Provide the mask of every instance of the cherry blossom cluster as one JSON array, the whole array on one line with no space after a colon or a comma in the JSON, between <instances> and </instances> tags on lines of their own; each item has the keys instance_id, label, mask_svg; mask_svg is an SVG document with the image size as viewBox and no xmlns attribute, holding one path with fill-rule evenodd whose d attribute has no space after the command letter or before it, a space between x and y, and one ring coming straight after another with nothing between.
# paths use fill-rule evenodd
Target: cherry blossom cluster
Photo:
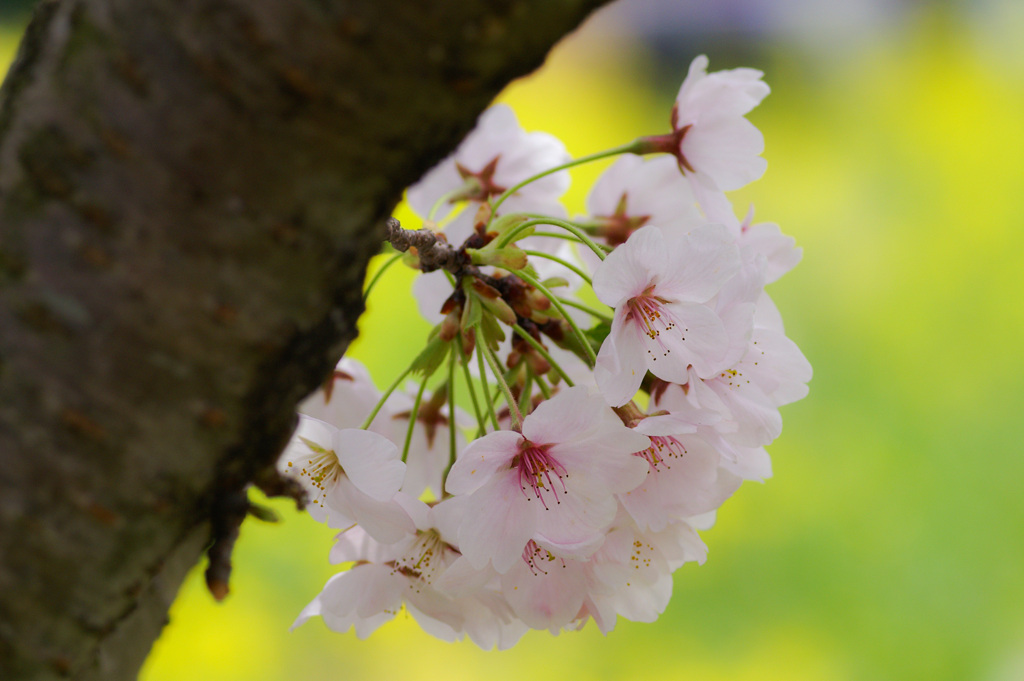
<instances>
[{"instance_id":1,"label":"cherry blossom cluster","mask_svg":"<svg viewBox=\"0 0 1024 681\"><path fill-rule=\"evenodd\" d=\"M725 192L742 187L764 173L763 137L744 116L769 93L759 70L739 69L707 73L707 58L694 59L671 112L671 131L574 161L551 134L523 131L509 107L494 105L456 151L407 191L409 204L424 220L419 230L388 222L389 261L421 270L414 289L420 310L436 326L415 361L383 392L358 362L343 358L325 386L301 405L298 429L280 461L280 468L303 483L313 517L340 531L329 559L349 566L331 579L295 622L318 616L333 630L366 636L405 608L429 633L450 641L467 636L483 648L512 646L528 629L577 629L590 620L607 633L618 619L655 621L671 597L673 571L688 561L703 563L707 551L697 531L711 527L716 510L743 482L771 476L767 445L781 433L780 406L804 397L812 369L791 339L764 287L796 265L802 252L773 224L738 219ZM612 156L618 157L592 187L584 215L570 218L560 199L570 183L566 168Z\"/></svg>"}]
</instances>

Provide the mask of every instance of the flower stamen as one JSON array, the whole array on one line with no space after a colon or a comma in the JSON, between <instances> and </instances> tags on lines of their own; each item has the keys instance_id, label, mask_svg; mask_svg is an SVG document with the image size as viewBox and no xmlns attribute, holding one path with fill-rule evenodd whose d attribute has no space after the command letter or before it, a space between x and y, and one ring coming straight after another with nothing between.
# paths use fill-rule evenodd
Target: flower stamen
<instances>
[{"instance_id":1,"label":"flower stamen","mask_svg":"<svg viewBox=\"0 0 1024 681\"><path fill-rule=\"evenodd\" d=\"M677 328L677 324L670 313L664 307L669 301L652 294L654 287L652 284L642 294L630 299L626 303L626 321L631 323L649 339L656 342L662 351L662 356L667 357L672 351L660 337L662 332L671 332ZM658 360L649 347L647 351L652 357L652 361ZM681 340L686 341L685 335L681 335Z\"/></svg>"},{"instance_id":2,"label":"flower stamen","mask_svg":"<svg viewBox=\"0 0 1024 681\"><path fill-rule=\"evenodd\" d=\"M530 499L527 488L533 488L533 497L541 501L545 509L549 509L548 502L543 491L549 493L554 499L556 505L561 503L559 487L562 495L567 494L565 480L568 476L568 472L558 461L548 454L549 445L538 446L525 439L520 445L520 452L513 459L512 466L517 469L518 473L519 484L525 496Z\"/></svg>"},{"instance_id":3,"label":"flower stamen","mask_svg":"<svg viewBox=\"0 0 1024 681\"><path fill-rule=\"evenodd\" d=\"M686 448L679 440L671 436L649 436L652 445L644 450L635 453L635 455L647 460L650 466L649 472L657 472L663 469L667 470L671 468L670 460L684 457L686 453Z\"/></svg>"},{"instance_id":4,"label":"flower stamen","mask_svg":"<svg viewBox=\"0 0 1024 681\"><path fill-rule=\"evenodd\" d=\"M527 543L523 551L522 558L527 564L532 574L536 576L541 574L547 575L548 571L543 569L542 562L553 562L557 560L561 560L561 565L564 569L566 566L565 560L557 557L549 551L540 547L531 539Z\"/></svg>"},{"instance_id":5,"label":"flower stamen","mask_svg":"<svg viewBox=\"0 0 1024 681\"><path fill-rule=\"evenodd\" d=\"M435 578L444 565L444 555L447 550L453 550L443 540L437 530L431 529L426 531L419 531L415 542L410 546L407 553L401 558L390 563L394 571L412 580L416 580L428 584L432 584Z\"/></svg>"},{"instance_id":6,"label":"flower stamen","mask_svg":"<svg viewBox=\"0 0 1024 681\"><path fill-rule=\"evenodd\" d=\"M303 460L304 465L294 473L301 477L308 478L311 484L316 491L316 497L310 501L324 507L323 501L328 488L345 474L334 450L323 447L308 439L300 436L300 440L307 446L312 453L307 459ZM289 461L287 465L291 469L295 469L294 462Z\"/></svg>"}]
</instances>

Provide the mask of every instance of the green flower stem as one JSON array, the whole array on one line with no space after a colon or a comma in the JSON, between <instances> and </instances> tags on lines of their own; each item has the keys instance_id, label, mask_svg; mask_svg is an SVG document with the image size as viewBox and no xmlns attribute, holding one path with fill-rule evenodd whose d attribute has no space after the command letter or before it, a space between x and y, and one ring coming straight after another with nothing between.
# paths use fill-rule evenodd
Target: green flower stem
<instances>
[{"instance_id":1,"label":"green flower stem","mask_svg":"<svg viewBox=\"0 0 1024 681\"><path fill-rule=\"evenodd\" d=\"M513 331L522 338L549 363L554 370L559 374L569 387L573 387L573 382L559 364L555 361L547 350L522 327L518 324L513 324Z\"/></svg>"},{"instance_id":2,"label":"green flower stem","mask_svg":"<svg viewBox=\"0 0 1024 681\"><path fill-rule=\"evenodd\" d=\"M442 487L441 494L443 494L443 483L447 476L447 471L455 461L457 457L456 423L455 386L455 353L451 352L449 356L448 397L448 416L449 438L449 459L448 466L442 479Z\"/></svg>"},{"instance_id":3,"label":"green flower stem","mask_svg":"<svg viewBox=\"0 0 1024 681\"><path fill-rule=\"evenodd\" d=\"M613 319L612 315L609 315L596 309L579 302L565 298L559 298L563 305L566 305L581 310L602 321L611 323Z\"/></svg>"},{"instance_id":4,"label":"green flower stem","mask_svg":"<svg viewBox=\"0 0 1024 681\"><path fill-rule=\"evenodd\" d=\"M592 250L602 262L607 257L607 251L600 245L594 242L585 230L570 222L555 218L547 217L547 224L561 228L571 233Z\"/></svg>"},{"instance_id":5,"label":"green flower stem","mask_svg":"<svg viewBox=\"0 0 1024 681\"><path fill-rule=\"evenodd\" d=\"M600 235L601 231L602 231L600 222L594 221L573 221L573 224L583 230L588 234L594 236Z\"/></svg>"},{"instance_id":6,"label":"green flower stem","mask_svg":"<svg viewBox=\"0 0 1024 681\"><path fill-rule=\"evenodd\" d=\"M402 258L403 253L396 253L379 268L367 286L363 294L363 300L365 301L374 287L378 282L386 271L396 262Z\"/></svg>"},{"instance_id":7,"label":"green flower stem","mask_svg":"<svg viewBox=\"0 0 1024 681\"><path fill-rule=\"evenodd\" d=\"M547 384L542 375L537 375L535 378L537 385L545 400L550 399L552 394L550 387ZM571 385L568 387L572 387Z\"/></svg>"},{"instance_id":8,"label":"green flower stem","mask_svg":"<svg viewBox=\"0 0 1024 681\"><path fill-rule=\"evenodd\" d=\"M476 346L480 377L484 394L486 398L486 403L488 411L494 430L501 430L494 409L494 399L489 396L488 382L486 378L486 371L483 347L484 341L480 332L477 328L477 335Z\"/></svg>"},{"instance_id":9,"label":"green flower stem","mask_svg":"<svg viewBox=\"0 0 1024 681\"><path fill-rule=\"evenodd\" d=\"M407 376L412 372L414 364L410 364L395 380L386 390L375 406L371 413L367 417L360 428L364 430L368 429L388 398Z\"/></svg>"},{"instance_id":10,"label":"green flower stem","mask_svg":"<svg viewBox=\"0 0 1024 681\"><path fill-rule=\"evenodd\" d=\"M592 368L596 365L596 354L590 344L589 341L566 311L558 297L553 294L535 277L523 270L518 270L515 274L532 285L549 299L570 326L584 350L589 367Z\"/></svg>"},{"instance_id":11,"label":"green flower stem","mask_svg":"<svg viewBox=\"0 0 1024 681\"><path fill-rule=\"evenodd\" d=\"M478 348L482 348L482 353L487 361L508 406L509 407L513 430L520 431L523 419L522 415L507 383L504 376L499 363L493 352L483 341L484 337L482 324L476 325L478 341Z\"/></svg>"},{"instance_id":12,"label":"green flower stem","mask_svg":"<svg viewBox=\"0 0 1024 681\"><path fill-rule=\"evenodd\" d=\"M473 407L475 416L477 420L479 431L482 435L486 430L486 422L480 407L468 365L469 361L464 352L461 344L456 338L455 344L458 350L461 364Z\"/></svg>"},{"instance_id":13,"label":"green flower stem","mask_svg":"<svg viewBox=\"0 0 1024 681\"><path fill-rule=\"evenodd\" d=\"M575 243L586 245L579 239L570 234L566 234L562 232L552 232L539 230L532 233L530 236L550 238L556 238ZM605 244L597 244L601 249L607 253L614 249L613 247Z\"/></svg>"},{"instance_id":14,"label":"green flower stem","mask_svg":"<svg viewBox=\"0 0 1024 681\"><path fill-rule=\"evenodd\" d=\"M544 177L566 169L625 153L638 153L643 148L640 139L628 144L575 159L537 174L517 184L503 192L492 205L493 212L496 213L501 204L510 196L525 186Z\"/></svg>"},{"instance_id":15,"label":"green flower stem","mask_svg":"<svg viewBox=\"0 0 1024 681\"><path fill-rule=\"evenodd\" d=\"M593 241L581 228L567 221L537 214L528 214L524 214L531 219L511 229L496 240L495 248L504 247L513 242L518 235L527 229L539 224L544 224L559 227L571 233L580 241L586 245L603 261L607 255L604 249Z\"/></svg>"},{"instance_id":16,"label":"green flower stem","mask_svg":"<svg viewBox=\"0 0 1024 681\"><path fill-rule=\"evenodd\" d=\"M531 250L524 250L528 256L533 256L550 260L559 264L574 272L584 280L588 285L592 286L592 280L584 271L575 265L559 257L539 251Z\"/></svg>"},{"instance_id":17,"label":"green flower stem","mask_svg":"<svg viewBox=\"0 0 1024 681\"><path fill-rule=\"evenodd\" d=\"M402 462L406 463L412 437L418 416L418 412L426 386L428 377L425 375L421 383L413 404L409 417L409 422L402 452Z\"/></svg>"},{"instance_id":18,"label":"green flower stem","mask_svg":"<svg viewBox=\"0 0 1024 681\"><path fill-rule=\"evenodd\" d=\"M527 414L531 411L532 401L533 373L534 372L527 370L523 388L519 398L519 408L522 413Z\"/></svg>"},{"instance_id":19,"label":"green flower stem","mask_svg":"<svg viewBox=\"0 0 1024 681\"><path fill-rule=\"evenodd\" d=\"M494 248L504 248L513 242L529 229L538 225L545 225L550 224L547 217L536 215L531 215L526 217L532 218L512 227L506 232L498 237L494 243Z\"/></svg>"}]
</instances>

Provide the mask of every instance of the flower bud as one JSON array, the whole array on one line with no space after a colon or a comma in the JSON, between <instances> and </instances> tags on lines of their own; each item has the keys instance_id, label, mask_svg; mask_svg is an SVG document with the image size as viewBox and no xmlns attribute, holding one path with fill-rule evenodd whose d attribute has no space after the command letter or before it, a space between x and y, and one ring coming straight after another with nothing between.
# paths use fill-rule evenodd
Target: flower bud
<instances>
[{"instance_id":1,"label":"flower bud","mask_svg":"<svg viewBox=\"0 0 1024 681\"><path fill-rule=\"evenodd\" d=\"M462 328L462 345L463 355L470 358L475 350L475 331L473 327Z\"/></svg>"},{"instance_id":2,"label":"flower bud","mask_svg":"<svg viewBox=\"0 0 1024 681\"><path fill-rule=\"evenodd\" d=\"M489 203L485 202L480 205L474 218L474 230L481 235L485 235L486 227L493 214L493 211Z\"/></svg>"},{"instance_id":3,"label":"flower bud","mask_svg":"<svg viewBox=\"0 0 1024 681\"><path fill-rule=\"evenodd\" d=\"M491 299L482 298L481 301L486 309L501 321L511 326L516 323L517 319L516 314L508 304L501 298Z\"/></svg>"},{"instance_id":4,"label":"flower bud","mask_svg":"<svg viewBox=\"0 0 1024 681\"><path fill-rule=\"evenodd\" d=\"M487 232L500 236L515 227L522 224L530 219L529 217L520 213L513 213L501 216L492 222ZM530 227L523 231L517 238L525 238L531 235L535 231L535 227Z\"/></svg>"},{"instance_id":5,"label":"flower bud","mask_svg":"<svg viewBox=\"0 0 1024 681\"><path fill-rule=\"evenodd\" d=\"M450 341L456 337L460 329L461 307L460 309L449 312L442 321L439 328L439 337L445 341Z\"/></svg>"},{"instance_id":6,"label":"flower bud","mask_svg":"<svg viewBox=\"0 0 1024 681\"><path fill-rule=\"evenodd\" d=\"M509 270L517 270L525 268L528 263L527 254L523 250L513 246L508 246L503 248L491 249L479 249L467 248L466 253L470 256L472 264L482 266L494 266Z\"/></svg>"}]
</instances>

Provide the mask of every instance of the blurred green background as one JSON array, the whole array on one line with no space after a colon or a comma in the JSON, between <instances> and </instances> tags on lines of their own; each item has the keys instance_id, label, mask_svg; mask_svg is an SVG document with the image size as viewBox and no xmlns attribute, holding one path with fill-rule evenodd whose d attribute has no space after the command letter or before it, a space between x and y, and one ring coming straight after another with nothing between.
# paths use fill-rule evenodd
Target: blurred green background
<instances>
[{"instance_id":1,"label":"blurred green background","mask_svg":"<svg viewBox=\"0 0 1024 681\"><path fill-rule=\"evenodd\" d=\"M803 263L770 289L794 338L816 370L808 399L784 408L784 435L770 447L776 476L764 485L748 483L721 509L717 525L703 535L711 550L705 566L687 565L676 574L674 599L657 624L620 623L607 638L591 626L579 633L532 632L512 651L496 652L433 640L403 614L365 641L327 631L317 619L289 634L292 620L334 571L325 561L333 533L282 503L272 503L286 519L282 525L245 524L235 557L232 595L218 605L204 591L199 568L188 580L142 676L145 681L291 679L597 679L864 680L897 679L1017 681L1024 678L1024 419L1021 414L1024 354L1024 5L1015 1L974 3L911 3L819 24L790 2L791 17L738 12L693 26L652 35L612 12L558 47L539 74L511 85L502 98L514 106L526 128L550 131L578 156L667 129L669 107L691 58L700 51L709 53L712 70L748 64L764 70L773 93L750 117L766 135L768 170L763 180L733 195L740 210L753 201L759 220L776 222L804 248ZM404 366L426 324L408 324L397 316L365 320L351 354L365 361L383 386ZM394 270L370 303L370 314L399 307L412 275ZM0 15L0 64L11 58L24 16ZM577 171L568 204L577 213L598 167ZM682 27L699 3L677 2Z\"/></svg>"}]
</instances>

